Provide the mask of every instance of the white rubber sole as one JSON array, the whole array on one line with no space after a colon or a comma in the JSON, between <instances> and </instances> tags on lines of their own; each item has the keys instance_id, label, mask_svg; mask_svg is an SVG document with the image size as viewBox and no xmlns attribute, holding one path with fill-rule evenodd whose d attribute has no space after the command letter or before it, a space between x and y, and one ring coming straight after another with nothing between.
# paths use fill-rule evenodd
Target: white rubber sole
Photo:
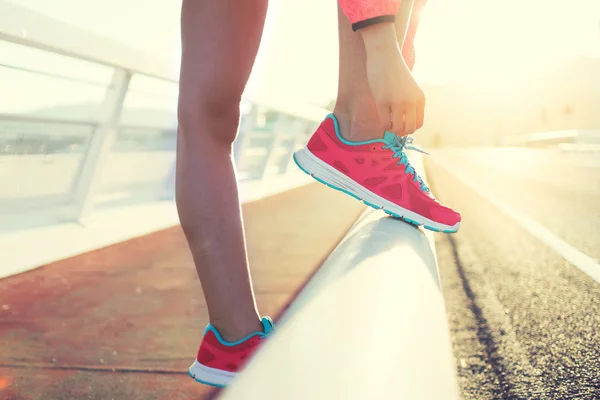
<instances>
[{"instance_id":1,"label":"white rubber sole","mask_svg":"<svg viewBox=\"0 0 600 400\"><path fill-rule=\"evenodd\" d=\"M355 198L376 209L380 209L396 218L400 218L411 224L418 226L423 226L427 229L438 232L451 233L457 232L460 227L460 222L452 226L439 223L397 205L365 188L350 178L321 160L313 154L306 147L294 153L293 158L299 168L321 183L350 195Z\"/></svg>"},{"instance_id":2,"label":"white rubber sole","mask_svg":"<svg viewBox=\"0 0 600 400\"><path fill-rule=\"evenodd\" d=\"M196 360L189 368L188 371L189 375L198 382L208 385L219 387L225 387L236 377L237 373L217 369L206 366L200 363Z\"/></svg>"}]
</instances>

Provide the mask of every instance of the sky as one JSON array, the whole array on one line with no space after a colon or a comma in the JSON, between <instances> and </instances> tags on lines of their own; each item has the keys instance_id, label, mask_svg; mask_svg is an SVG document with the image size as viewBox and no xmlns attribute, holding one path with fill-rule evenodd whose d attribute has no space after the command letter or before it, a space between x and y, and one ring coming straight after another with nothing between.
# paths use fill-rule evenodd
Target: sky
<instances>
[{"instance_id":1,"label":"sky","mask_svg":"<svg viewBox=\"0 0 600 400\"><path fill-rule=\"evenodd\" d=\"M525 85L541 73L557 66L568 57L583 54L600 58L600 0L429 0L423 15L416 42L417 59L415 75L419 81L428 84L454 84L496 91ZM247 92L253 96L300 101L324 106L335 97L337 82L337 21L335 0L271 0L262 44ZM179 24L180 0L8 0L14 3L38 11L67 23L77 25L161 57L177 66L179 61ZM26 85L44 88L35 101L25 96L0 99L0 113L41 104L72 101L77 92L77 84L56 93L56 85L27 78L23 74L0 69L0 85L11 92ZM37 58L18 48L0 44L0 63L20 62L32 64ZM86 75L104 82L110 74L106 69L80 66L70 63L66 70ZM101 90L86 88L85 96L96 101L103 96ZM61 60L55 59L54 67L60 69Z\"/></svg>"}]
</instances>

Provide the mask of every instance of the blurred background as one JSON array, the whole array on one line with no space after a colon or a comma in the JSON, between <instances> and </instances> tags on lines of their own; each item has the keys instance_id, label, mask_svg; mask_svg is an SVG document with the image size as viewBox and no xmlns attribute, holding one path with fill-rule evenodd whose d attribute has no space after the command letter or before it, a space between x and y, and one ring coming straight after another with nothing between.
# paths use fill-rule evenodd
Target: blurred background
<instances>
[{"instance_id":1,"label":"blurred background","mask_svg":"<svg viewBox=\"0 0 600 400\"><path fill-rule=\"evenodd\" d=\"M106 101L115 68L8 41L0 41L0 86L4 95L0 98L0 222L13 228L14 213L79 201L89 212L94 206L162 195L172 173L176 128L176 77L180 55L179 32L179 3L157 0L150 6L141 1L82 2L71 0L5 0L7 4L13 4L103 37L158 59L173 70L172 81L135 73L128 84L116 134L91 197L81 203L86 167L84 156L92 144L93 133L111 111ZM415 139L425 148L561 144L563 150L588 149L583 157L596 156L600 126L600 3L594 0L552 1L493 1L460 0L454 1L432 1L425 9L416 39L417 62L414 71L428 98L425 124ZM245 114L254 107L252 127L273 123L283 108L315 119L335 104L338 71L336 2L288 2L273 0L270 4L263 42L245 96ZM238 162L242 178L263 176L265 153L255 149ZM287 167L285 156L291 151L281 150L278 162ZM257 148L270 143L269 139L254 138ZM302 142L291 140L282 144L293 146ZM299 129L310 133L310 123ZM306 29L305 21L311 21L311 29ZM80 219L82 209L74 213Z\"/></svg>"},{"instance_id":2,"label":"blurred background","mask_svg":"<svg viewBox=\"0 0 600 400\"><path fill-rule=\"evenodd\" d=\"M600 293L595 282L600 251L600 0L428 0L417 34L415 74L427 97L425 125L415 136L417 144L433 154L426 167L435 195L463 212L465 228L454 239L436 238L441 275L449 283L444 287L461 387L465 398L600 398L598 366ZM80 385L75 394L103 397L105 381L88 378L83 367L72 367L84 378L58 377L62 388L43 398L53 379L33 390L20 371L38 362L60 364L65 321L76 323L82 314L96 313L102 300L87 300L87 290L62 292L47 286L49 304L84 304L54 321L35 325L44 313L29 304L40 283L73 276L63 260L177 225L177 217L173 202L173 173L175 153L180 1L0 0L0 61L0 306L0 392L13 384L8 399L79 398L64 388ZM335 102L338 66L336 1L317 0L271 0L264 37L242 106L243 116L235 152L244 206L257 236L265 235L269 214L260 201L274 202L294 216L307 209L284 194L309 182L291 163L291 152L301 147ZM161 325L181 347L165 349L160 367L167 375L187 364L183 348L196 346L193 328L181 333L182 321ZM326 247L313 254L290 287L297 288L349 223L332 220ZM148 254L144 264L166 268L176 262L146 248L126 247L113 254ZM491 310L511 317L512 337L498 340ZM251 259L267 263L266 240L249 235ZM54 348L35 362L24 352L30 342ZM564 242L584 259L591 274L559 251ZM98 357L81 346L82 355L67 365L98 365ZM155 398L132 382L121 398ZM191 317L202 300L198 295L181 318L194 318L194 330L206 322L200 317ZM154 243L168 243L188 257L180 231L176 240L166 236ZM176 259L191 272L184 290L199 292L189 260ZM304 192L306 203L322 204L330 192ZM529 372L527 385L505 372L517 365ZM289 288L265 307L278 311L293 290ZM513 221L524 215L530 217L550 235ZM168 289L133 286L127 293L162 293ZM115 354L103 356L101 365L125 365ZM511 218L504 218L507 208L489 205L488 198L509 206ZM103 269L108 259L102 255L90 264ZM351 221L359 210L350 204L345 218ZM273 228L273 240L292 237ZM514 380L517 390L513 393L500 383ZM139 368L138 355L124 362ZM109 280L99 286L110 292L114 281ZM555 367L560 369L550 377L538 378ZM114 307L134 314L135 306ZM316 233L306 223L306 239ZM187 399L196 388L179 393ZM303 242L297 241L296 251L304 251ZM62 31L86 34L59 36ZM51 296L60 292L71 301ZM482 293L494 293L493 303ZM58 272L46 267L59 263ZM281 230L291 223L280 220ZM571 315L587 310L579 319ZM93 313L83 305L94 304Z\"/></svg>"},{"instance_id":3,"label":"blurred background","mask_svg":"<svg viewBox=\"0 0 600 400\"><path fill-rule=\"evenodd\" d=\"M416 41L417 58L415 73L427 96L428 102L426 122L416 139L423 145L439 147L503 146L522 143L535 133L564 131L558 142L600 144L596 131L600 128L598 101L600 94L600 3L593 0L574 0L568 4L557 1L458 1L433 1L425 8ZM27 207L37 195L57 199L68 191L76 175L95 123L101 118L103 100L113 72L111 68L1 40L0 82L4 95L0 98L2 169L0 180L2 210ZM285 2L276 0L271 2L263 43L246 95L246 99L271 103L289 101L331 109L335 101L337 81L336 2ZM126 190L148 190L168 174L174 144L175 128L176 84L136 74L132 78L125 100L118 135L102 178L101 188L95 201L103 202ZM109 38L155 56L177 69L179 60L179 3L158 0L150 6L138 0L122 4L114 0L99 2L16 0L10 2ZM130 167L126 173L119 166L120 153L153 149L152 157L129 157ZM60 171L48 163L60 153L65 160L67 152L70 164ZM44 164L32 156L15 165L16 155L35 153L44 156ZM57 119L65 123L40 123L35 118ZM162 167L140 175L140 170L150 165ZM311 30L302 24L311 20Z\"/></svg>"}]
</instances>

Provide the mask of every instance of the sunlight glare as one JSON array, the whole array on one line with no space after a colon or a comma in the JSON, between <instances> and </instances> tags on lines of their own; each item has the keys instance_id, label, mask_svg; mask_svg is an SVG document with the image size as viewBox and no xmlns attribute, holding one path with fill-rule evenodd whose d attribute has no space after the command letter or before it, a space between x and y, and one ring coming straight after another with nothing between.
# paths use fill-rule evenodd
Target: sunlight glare
<instances>
[{"instance_id":1,"label":"sunlight glare","mask_svg":"<svg viewBox=\"0 0 600 400\"><path fill-rule=\"evenodd\" d=\"M498 94L525 90L539 78L558 67L573 55L600 50L600 32L598 26L600 3L592 0L574 0L570 3L544 0L455 0L451 1L430 2L423 13L422 22L416 39L417 55L416 75L424 81L441 84L454 83L464 87Z\"/></svg>"}]
</instances>

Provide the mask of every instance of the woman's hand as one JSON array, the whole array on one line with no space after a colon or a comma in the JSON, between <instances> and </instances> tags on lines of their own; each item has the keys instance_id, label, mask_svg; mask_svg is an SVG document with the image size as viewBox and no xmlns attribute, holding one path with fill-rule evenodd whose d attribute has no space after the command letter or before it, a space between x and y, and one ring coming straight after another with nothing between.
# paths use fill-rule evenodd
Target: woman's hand
<instances>
[{"instance_id":1,"label":"woman's hand","mask_svg":"<svg viewBox=\"0 0 600 400\"><path fill-rule=\"evenodd\" d=\"M367 56L367 75L369 84L377 106L382 124L382 128L401 136L412 134L423 125L424 115L425 97L423 92L413 77L401 54L396 37L396 32L393 23L380 23L360 30L365 45Z\"/></svg>"}]
</instances>

